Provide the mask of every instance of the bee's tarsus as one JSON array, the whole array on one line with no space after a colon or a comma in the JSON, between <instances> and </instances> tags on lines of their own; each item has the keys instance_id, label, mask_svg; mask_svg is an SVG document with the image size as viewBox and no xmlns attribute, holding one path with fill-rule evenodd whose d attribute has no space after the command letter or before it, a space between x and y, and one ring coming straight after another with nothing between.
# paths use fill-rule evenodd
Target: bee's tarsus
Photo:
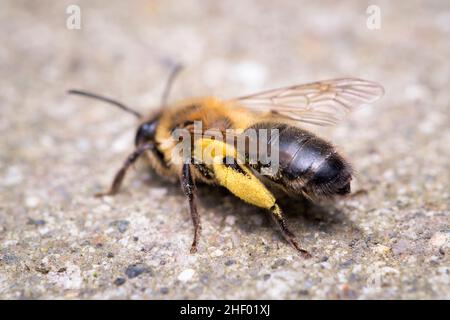
<instances>
[{"instance_id":1,"label":"bee's tarsus","mask_svg":"<svg viewBox=\"0 0 450 320\"><path fill-rule=\"evenodd\" d=\"M109 190L105 192L99 192L94 194L94 197L97 198L101 198L111 196L115 196L118 192L118 190L114 191L115 190Z\"/></svg>"},{"instance_id":2,"label":"bee's tarsus","mask_svg":"<svg viewBox=\"0 0 450 320\"><path fill-rule=\"evenodd\" d=\"M280 228L281 231L284 237L299 253L303 258L311 258L311 254L306 250L301 247L298 242L294 233L288 228L286 220L282 214L281 210L278 205L274 205L271 209L270 207L271 214L273 218Z\"/></svg>"}]
</instances>

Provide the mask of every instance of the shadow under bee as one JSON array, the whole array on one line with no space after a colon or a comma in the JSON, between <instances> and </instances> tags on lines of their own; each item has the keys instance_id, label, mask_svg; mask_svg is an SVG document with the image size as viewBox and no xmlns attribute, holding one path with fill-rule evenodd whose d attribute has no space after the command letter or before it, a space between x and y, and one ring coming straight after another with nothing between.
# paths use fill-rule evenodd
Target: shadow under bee
<instances>
[{"instance_id":1,"label":"shadow under bee","mask_svg":"<svg viewBox=\"0 0 450 320\"><path fill-rule=\"evenodd\" d=\"M310 233L323 232L329 234L343 232L353 234L362 234L362 232L356 224L353 223L343 211L331 203L316 203L304 198L293 198L285 195L278 198L280 204L283 209L288 221L293 227L293 230L301 239L302 233ZM263 228L273 228L274 234L279 235L277 229L273 227L273 221L265 210L251 205L235 197L224 188L205 184L197 184L198 203L203 221L214 216L219 220L224 221L227 215L234 215L237 219L237 223L233 226L248 234L256 232L258 227ZM167 195L180 197L180 206L185 206L183 196L180 192L178 187L153 173L150 173L150 178L145 180L145 186L149 188L167 188ZM261 226L256 226L248 216L261 215L262 221ZM190 219L187 211L185 219Z\"/></svg>"},{"instance_id":2,"label":"shadow under bee","mask_svg":"<svg viewBox=\"0 0 450 320\"><path fill-rule=\"evenodd\" d=\"M340 239L350 244L356 239L365 238L364 233L347 215L344 211L338 208L332 200L313 202L303 197L291 197L274 186L269 184L270 190L275 194L278 202L292 230L302 243L314 252L313 256L317 262L323 258L323 250L316 245L317 234L321 234L319 238L328 242L335 239ZM231 226L251 238L256 236L261 230L270 231L272 239L276 239L276 247L285 241L282 235L266 210L251 205L236 197L223 187L199 183L196 189L197 202L201 220L204 225L221 225L220 230L227 225L227 216L233 215L236 222ZM129 177L129 182L139 181L141 191L148 192L152 189L164 189L165 200L158 199L157 201L168 201L166 197L170 197L174 203L182 208L181 212L167 212L174 219L181 219L189 222L190 217L183 194L180 190L179 181L171 181L148 168L145 163L140 163ZM129 187L123 190L127 197L134 193ZM205 248L212 244L205 239L202 244ZM219 231L216 236L221 236ZM265 250L270 250L267 245ZM188 228L186 232L191 232Z\"/></svg>"},{"instance_id":3,"label":"shadow under bee","mask_svg":"<svg viewBox=\"0 0 450 320\"><path fill-rule=\"evenodd\" d=\"M362 233L361 229L351 220L347 216L344 211L338 208L334 204L326 203L314 203L305 198L300 200L287 197L280 199L280 203L283 207L286 214L287 219L292 220L298 219L299 216L304 224L312 231L319 231L327 233L339 232L345 229L345 233L350 230L354 233L358 234Z\"/></svg>"}]
</instances>

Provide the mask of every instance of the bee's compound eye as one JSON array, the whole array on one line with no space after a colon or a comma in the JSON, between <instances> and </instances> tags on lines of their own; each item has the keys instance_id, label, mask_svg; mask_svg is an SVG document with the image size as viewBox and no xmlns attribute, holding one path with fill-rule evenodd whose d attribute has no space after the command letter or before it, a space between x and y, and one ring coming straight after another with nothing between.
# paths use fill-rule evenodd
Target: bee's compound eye
<instances>
[{"instance_id":1,"label":"bee's compound eye","mask_svg":"<svg viewBox=\"0 0 450 320\"><path fill-rule=\"evenodd\" d=\"M152 120L152 121L141 124L138 129L136 134L135 141L135 145L137 146L143 143L154 140L158 123L158 121L156 120Z\"/></svg>"}]
</instances>

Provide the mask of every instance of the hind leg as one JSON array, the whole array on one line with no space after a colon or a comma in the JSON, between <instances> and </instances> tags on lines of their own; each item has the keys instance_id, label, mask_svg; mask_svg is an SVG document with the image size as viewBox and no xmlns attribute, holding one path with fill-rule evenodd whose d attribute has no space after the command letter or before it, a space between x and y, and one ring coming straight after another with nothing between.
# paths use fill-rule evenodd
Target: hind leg
<instances>
[{"instance_id":1,"label":"hind leg","mask_svg":"<svg viewBox=\"0 0 450 320\"><path fill-rule=\"evenodd\" d=\"M306 250L302 248L301 247L292 231L288 228L286 220L283 215L281 211L281 210L277 204L274 205L274 206L270 208L272 215L271 215L274 220L278 225L284 237L302 256L306 258L310 258L311 254Z\"/></svg>"},{"instance_id":2,"label":"hind leg","mask_svg":"<svg viewBox=\"0 0 450 320\"><path fill-rule=\"evenodd\" d=\"M281 210L278 205L274 196L260 180L252 173L250 169L233 161L232 162L227 156L222 163L217 163L213 165L214 173L217 180L220 184L226 188L236 196L245 201L253 205L269 210L273 218L279 227L284 237L303 257L308 258L312 256L308 252L300 246L294 234L288 228L286 220L283 215Z\"/></svg>"}]
</instances>

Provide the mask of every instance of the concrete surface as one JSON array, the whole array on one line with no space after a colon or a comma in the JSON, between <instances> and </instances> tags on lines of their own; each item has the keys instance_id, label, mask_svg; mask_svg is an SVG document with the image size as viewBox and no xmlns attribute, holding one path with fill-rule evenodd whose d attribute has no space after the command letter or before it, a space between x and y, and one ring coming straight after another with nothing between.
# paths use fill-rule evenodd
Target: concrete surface
<instances>
[{"instance_id":1,"label":"concrete surface","mask_svg":"<svg viewBox=\"0 0 450 320\"><path fill-rule=\"evenodd\" d=\"M198 298L309 299L363 299L450 298L449 158L450 44L450 6L448 1L307 1L255 1L117 1L0 1L0 268L0 299L104 299L115 298L148 299ZM109 95L146 112L158 104L170 61L182 61L187 67L175 84L172 99L205 94L233 97L263 89L333 77L356 76L378 81L386 87L386 96L374 106L356 111L341 125L319 132L338 146L356 167L355 196L329 203L312 204L301 201L283 201L291 227L315 257L304 261L285 243L265 212L247 205L219 189L199 187L200 212L204 227L197 255L188 254L193 231L187 207L178 185L171 185L147 171L143 162L128 176L122 193L114 198L96 199L91 195L108 187L112 176L131 149L135 125L133 117L104 104L64 95L68 88L81 88ZM82 30L66 29L66 6L74 2L81 6ZM366 7L375 3L381 8L381 30L371 30L366 27Z\"/></svg>"}]
</instances>

